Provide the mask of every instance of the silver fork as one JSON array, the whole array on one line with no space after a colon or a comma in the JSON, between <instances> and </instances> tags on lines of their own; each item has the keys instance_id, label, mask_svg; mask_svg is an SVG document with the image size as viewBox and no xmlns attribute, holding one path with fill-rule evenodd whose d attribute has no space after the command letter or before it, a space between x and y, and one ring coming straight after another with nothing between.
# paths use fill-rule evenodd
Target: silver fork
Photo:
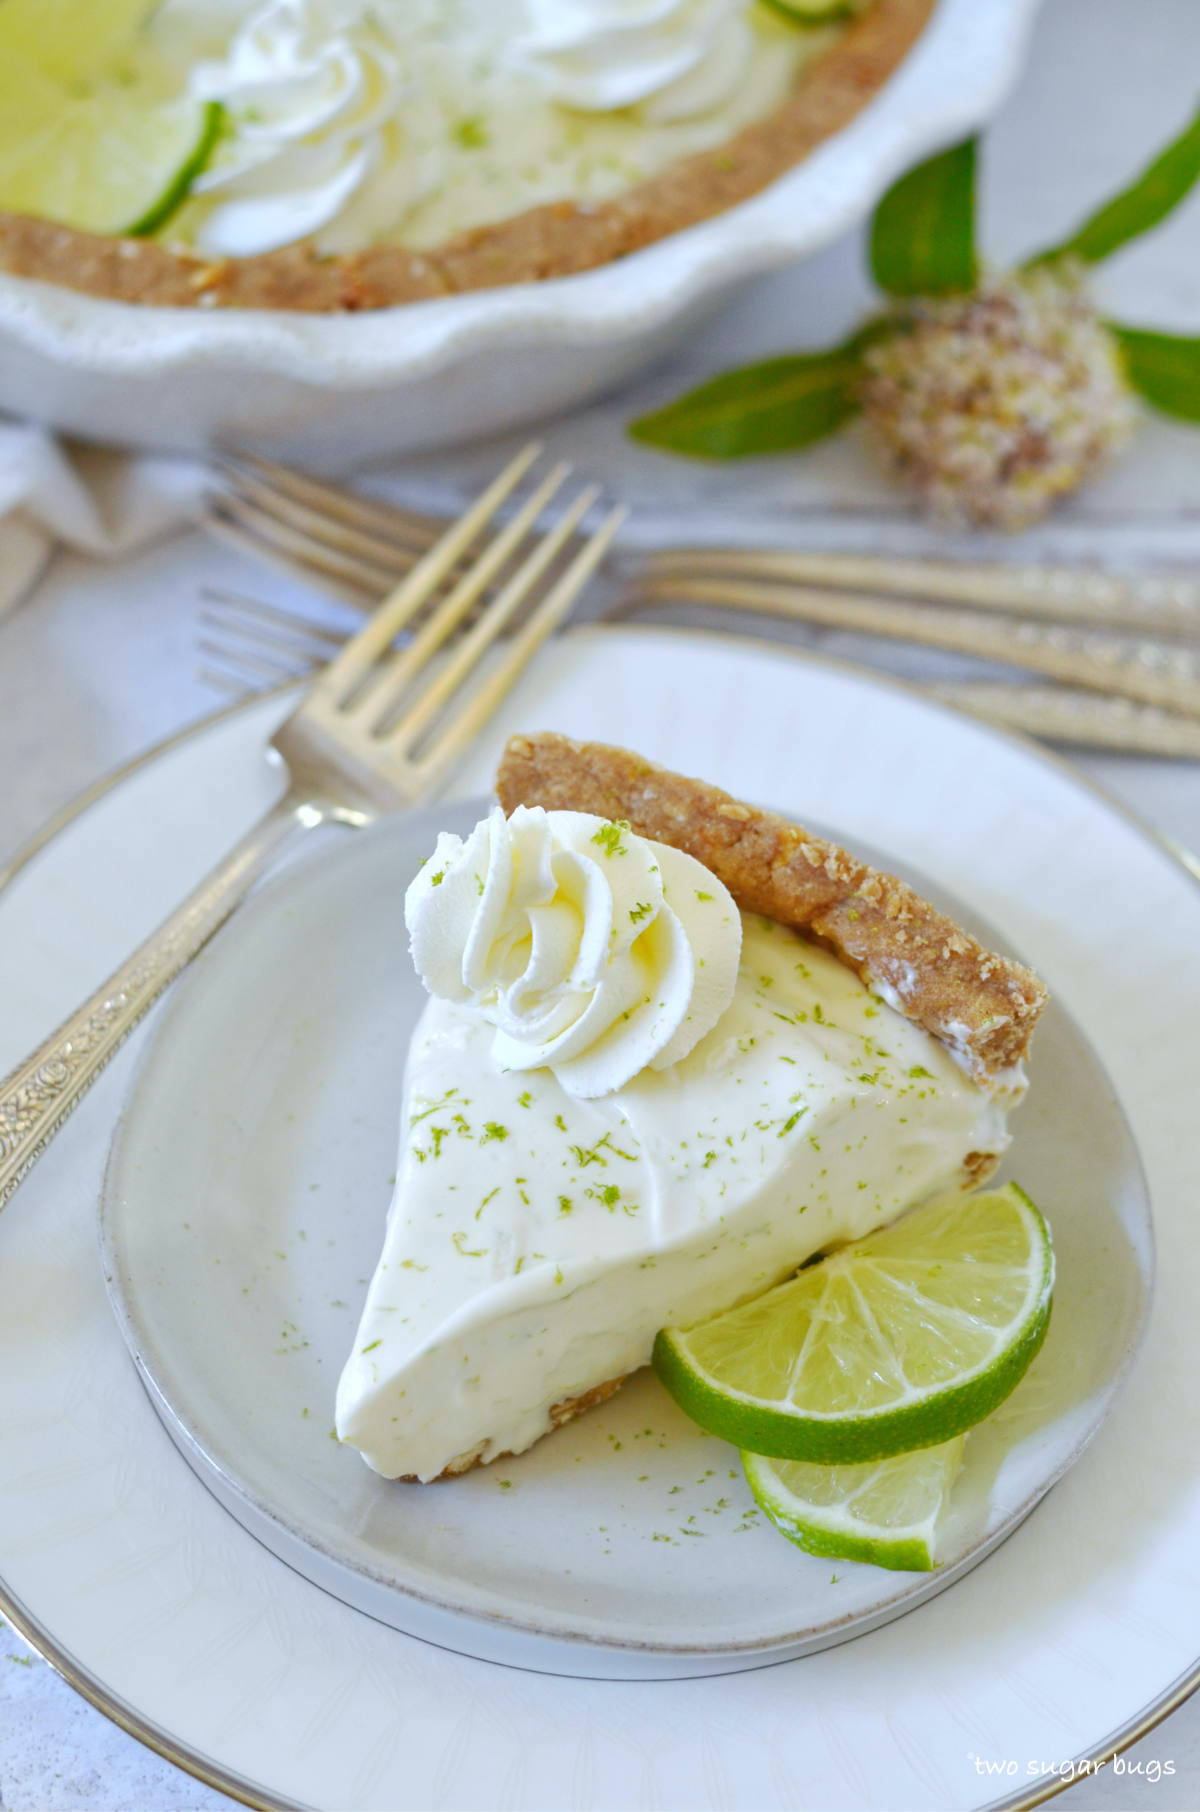
<instances>
[{"instance_id":1,"label":"silver fork","mask_svg":"<svg viewBox=\"0 0 1200 1812\"><path fill-rule=\"evenodd\" d=\"M291 838L330 819L355 827L429 797L506 694L528 661L563 619L607 549L625 512L617 508L577 546L564 570L552 570L598 496L594 487L580 491L552 530L533 538L535 523L567 478L569 467L556 466L473 558L471 551L533 464L540 449L529 446L492 482L474 505L439 538L329 664L320 668L308 694L271 739L289 777L284 796L146 942L0 1086L0 1207L8 1199L97 1075L160 994L214 933ZM463 690L505 628L511 631L504 649L464 697ZM418 624L405 646L393 646L400 631ZM486 600L468 628L465 620L486 592Z\"/></svg>"},{"instance_id":2,"label":"silver fork","mask_svg":"<svg viewBox=\"0 0 1200 1812\"><path fill-rule=\"evenodd\" d=\"M1120 697L1045 683L972 681L926 682L921 689L930 696L995 725L1054 742L1115 752L1171 759L1200 759L1200 720ZM308 617L241 593L211 588L202 592L199 619L204 629L195 644L202 658L197 677L210 686L243 701L309 677L326 654L328 644L341 645L343 636Z\"/></svg>"},{"instance_id":3,"label":"silver fork","mask_svg":"<svg viewBox=\"0 0 1200 1812\"><path fill-rule=\"evenodd\" d=\"M847 593L874 600L897 599L1040 619L1084 629L1111 628L1189 639L1200 638L1200 579L1181 573L1117 574L1089 567L1027 562L965 561L826 551L697 546L660 549L639 557L634 571L639 584L664 596L683 597L701 581L766 581L789 590L798 616L809 593ZM208 499L206 520L213 533L260 557L264 553L291 571L317 575L351 602L377 595L381 583L394 581L437 539L443 525L437 517L388 504L252 455L220 458L214 468L221 485Z\"/></svg>"},{"instance_id":4,"label":"silver fork","mask_svg":"<svg viewBox=\"0 0 1200 1812\"><path fill-rule=\"evenodd\" d=\"M609 621L676 604L787 619L953 650L1030 671L1059 684L964 683L955 702L969 711L1046 738L1135 753L1195 758L1195 724L1200 721L1200 650L1186 645L1200 637L1200 581L1182 574L1117 575L1083 567L902 558L829 552L697 547L668 549L639 556L626 571L631 584L604 616ZM215 533L360 603L382 575L406 570L436 532L437 519L387 504L260 459L242 456L217 463L223 489L210 500L208 523ZM258 686L271 665L260 656Z\"/></svg>"}]
</instances>

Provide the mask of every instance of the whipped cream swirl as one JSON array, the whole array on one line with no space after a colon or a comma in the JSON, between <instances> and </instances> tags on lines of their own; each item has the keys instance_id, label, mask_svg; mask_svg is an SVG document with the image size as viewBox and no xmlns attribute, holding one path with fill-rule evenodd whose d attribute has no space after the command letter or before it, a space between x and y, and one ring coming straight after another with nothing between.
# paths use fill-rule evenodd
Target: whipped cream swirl
<instances>
[{"instance_id":1,"label":"whipped cream swirl","mask_svg":"<svg viewBox=\"0 0 1200 1812\"><path fill-rule=\"evenodd\" d=\"M404 907L414 964L429 993L473 1008L496 1028L492 1056L503 1070L550 1067L567 1092L586 1099L613 1093L648 1066L659 1071L687 1055L719 1019L733 998L741 946L741 915L724 885L693 857L589 814L520 807L509 818L496 806L465 840L445 832L408 890Z\"/></svg>"},{"instance_id":2,"label":"whipped cream swirl","mask_svg":"<svg viewBox=\"0 0 1200 1812\"><path fill-rule=\"evenodd\" d=\"M751 0L526 0L531 29L516 47L518 57L540 76L555 100L585 112L608 112L637 106L647 121L661 123L691 118L718 107L735 93L747 70L752 53Z\"/></svg>"},{"instance_id":3,"label":"whipped cream swirl","mask_svg":"<svg viewBox=\"0 0 1200 1812\"><path fill-rule=\"evenodd\" d=\"M270 0L253 12L233 39L224 61L198 63L189 85L195 97L223 103L231 130L213 165L196 179L191 193L206 204L193 237L199 250L212 256L248 256L309 238L336 222L337 230L323 239L323 249L338 251L362 245L403 218L429 186L419 159L405 158L398 112L407 95L399 51L364 0ZM387 180L371 183L378 172Z\"/></svg>"}]
</instances>

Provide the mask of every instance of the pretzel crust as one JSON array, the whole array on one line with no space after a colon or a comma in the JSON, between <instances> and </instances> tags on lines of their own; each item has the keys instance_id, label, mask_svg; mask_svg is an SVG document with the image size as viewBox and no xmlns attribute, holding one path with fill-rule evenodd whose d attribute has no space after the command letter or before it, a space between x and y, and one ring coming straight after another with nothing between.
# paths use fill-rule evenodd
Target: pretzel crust
<instances>
[{"instance_id":1,"label":"pretzel crust","mask_svg":"<svg viewBox=\"0 0 1200 1812\"><path fill-rule=\"evenodd\" d=\"M500 764L496 791L507 814L520 805L583 811L628 822L635 832L689 852L717 875L740 905L817 937L897 1010L941 1040L977 1082L996 1084L1024 1057L1047 994L1041 981L1023 965L990 951L896 877L877 871L845 850L776 815L741 802L705 782L680 776L617 746L575 742L551 732L510 738Z\"/></svg>"}]
</instances>

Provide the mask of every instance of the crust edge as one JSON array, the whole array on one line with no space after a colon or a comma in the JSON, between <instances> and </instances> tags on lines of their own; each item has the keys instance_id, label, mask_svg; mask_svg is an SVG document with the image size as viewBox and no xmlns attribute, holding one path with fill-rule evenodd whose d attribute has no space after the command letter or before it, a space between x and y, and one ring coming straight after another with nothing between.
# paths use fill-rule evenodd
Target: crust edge
<instances>
[{"instance_id":1,"label":"crust edge","mask_svg":"<svg viewBox=\"0 0 1200 1812\"><path fill-rule=\"evenodd\" d=\"M506 813L522 805L589 811L606 818L628 820L635 832L686 850L722 879L739 905L816 936L895 1008L945 1044L976 1081L998 1088L1024 1056L1048 994L1039 979L1023 965L990 951L895 876L879 872L838 846L773 813L742 803L714 786L673 773L623 749L547 733L510 738L497 773L497 794Z\"/></svg>"}]
</instances>

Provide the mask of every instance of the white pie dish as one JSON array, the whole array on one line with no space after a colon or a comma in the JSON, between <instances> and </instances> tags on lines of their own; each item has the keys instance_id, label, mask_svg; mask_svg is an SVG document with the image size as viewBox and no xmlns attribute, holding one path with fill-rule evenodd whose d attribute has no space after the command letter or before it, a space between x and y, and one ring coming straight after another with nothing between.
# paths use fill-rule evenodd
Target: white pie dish
<instances>
[{"instance_id":1,"label":"white pie dish","mask_svg":"<svg viewBox=\"0 0 1200 1812\"><path fill-rule=\"evenodd\" d=\"M803 1556L758 1521L734 1448L692 1426L649 1372L638 1373L615 1398L517 1457L429 1487L382 1479L330 1439L334 1387L375 1261L390 1187L404 1050L425 997L404 950L395 877L410 874L443 828L465 833L486 808L480 799L410 814L309 854L244 910L172 999L144 1055L113 1144L100 1221L105 1275L118 1322L169 1435L217 1498L275 1554L336 1597L394 1627L482 1659L590 1677L661 1678L729 1672L827 1648L892 1620L959 1580L1015 1529L1101 1426L1144 1335L1152 1285L1153 1237L1137 1149L1104 1071L1064 1009L1052 1000L1035 1040L1030 1099L1015 1115L1006 1167L1047 1211L1060 1273L1048 1343L1016 1394L970 1439L935 1575L894 1573Z\"/></svg>"},{"instance_id":2,"label":"white pie dish","mask_svg":"<svg viewBox=\"0 0 1200 1812\"><path fill-rule=\"evenodd\" d=\"M255 445L285 458L317 457L326 467L461 441L559 411L608 390L665 351L748 279L812 253L858 222L894 176L926 154L979 126L999 104L1014 76L1038 0L942 0L913 53L855 121L757 198L632 256L583 275L347 316L327 317L251 311L155 308L102 300L32 280L0 275L0 407L88 438L154 448L193 450L218 442Z\"/></svg>"}]
</instances>

